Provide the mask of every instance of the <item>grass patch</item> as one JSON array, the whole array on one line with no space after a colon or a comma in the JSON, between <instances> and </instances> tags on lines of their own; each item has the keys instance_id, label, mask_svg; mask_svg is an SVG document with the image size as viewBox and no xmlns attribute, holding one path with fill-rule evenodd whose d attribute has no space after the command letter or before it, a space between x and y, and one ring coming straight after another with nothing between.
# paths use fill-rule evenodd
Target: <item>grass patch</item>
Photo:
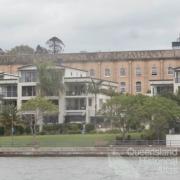
<instances>
[{"instance_id":1,"label":"grass patch","mask_svg":"<svg viewBox=\"0 0 180 180\"><path fill-rule=\"evenodd\" d=\"M35 139L38 146L45 147L82 147L101 146L110 144L113 140L115 140L117 134L86 134L82 135L82 134L75 135L71 134L73 135L46 135L40 136L42 135L36 136L36 139ZM21 147L32 146L34 141L33 137L31 136L14 136L13 141L13 146L16 147ZM12 145L12 138L11 136L7 136L5 137L0 137L0 147L11 147Z\"/></svg>"}]
</instances>

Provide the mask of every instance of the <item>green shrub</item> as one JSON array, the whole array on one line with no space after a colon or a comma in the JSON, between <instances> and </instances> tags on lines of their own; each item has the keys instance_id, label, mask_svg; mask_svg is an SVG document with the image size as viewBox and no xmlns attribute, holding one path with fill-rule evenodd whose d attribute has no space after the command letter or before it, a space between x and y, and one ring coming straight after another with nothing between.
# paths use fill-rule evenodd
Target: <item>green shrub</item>
<instances>
[{"instance_id":1,"label":"green shrub","mask_svg":"<svg viewBox=\"0 0 180 180\"><path fill-rule=\"evenodd\" d=\"M0 136L3 136L5 132L4 129L4 127L0 127Z\"/></svg>"},{"instance_id":2,"label":"green shrub","mask_svg":"<svg viewBox=\"0 0 180 180\"><path fill-rule=\"evenodd\" d=\"M90 133L95 131L95 125L93 124L86 124L85 129L87 133Z\"/></svg>"},{"instance_id":3,"label":"green shrub","mask_svg":"<svg viewBox=\"0 0 180 180\"><path fill-rule=\"evenodd\" d=\"M120 132L120 130L118 129L110 129L112 130L107 130L106 133L113 134L119 134Z\"/></svg>"},{"instance_id":4,"label":"green shrub","mask_svg":"<svg viewBox=\"0 0 180 180\"><path fill-rule=\"evenodd\" d=\"M82 125L81 124L73 123L69 123L65 124L48 124L43 126L43 133L46 134L80 134L82 129Z\"/></svg>"},{"instance_id":5,"label":"green shrub","mask_svg":"<svg viewBox=\"0 0 180 180\"><path fill-rule=\"evenodd\" d=\"M46 124L48 125L43 125L43 132L46 134L61 134L63 130L63 125L61 124Z\"/></svg>"},{"instance_id":6,"label":"green shrub","mask_svg":"<svg viewBox=\"0 0 180 180\"><path fill-rule=\"evenodd\" d=\"M82 130L82 125L81 124L73 123L68 123L70 124L65 124L64 126L64 130L63 128L65 135L66 133L69 134L80 134Z\"/></svg>"},{"instance_id":7,"label":"green shrub","mask_svg":"<svg viewBox=\"0 0 180 180\"><path fill-rule=\"evenodd\" d=\"M13 132L17 135L21 135L25 133L25 128L22 126L15 126L14 129L15 132Z\"/></svg>"},{"instance_id":8,"label":"green shrub","mask_svg":"<svg viewBox=\"0 0 180 180\"><path fill-rule=\"evenodd\" d=\"M146 130L142 133L141 138L141 139L146 140L157 140L158 138L158 137L155 131L151 129L147 129L149 130ZM160 137L160 140L164 140L166 135L165 132L161 132L160 135L159 139Z\"/></svg>"},{"instance_id":9,"label":"green shrub","mask_svg":"<svg viewBox=\"0 0 180 180\"><path fill-rule=\"evenodd\" d=\"M26 135L32 134L31 133L31 128L29 127L25 127L24 131Z\"/></svg>"}]
</instances>

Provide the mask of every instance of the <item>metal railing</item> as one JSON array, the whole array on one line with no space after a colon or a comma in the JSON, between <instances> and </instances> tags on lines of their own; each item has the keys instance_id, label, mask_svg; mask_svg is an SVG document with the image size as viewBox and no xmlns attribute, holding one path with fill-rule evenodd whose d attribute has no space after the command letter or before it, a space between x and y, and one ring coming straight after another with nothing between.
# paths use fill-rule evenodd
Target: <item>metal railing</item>
<instances>
[{"instance_id":1,"label":"metal railing","mask_svg":"<svg viewBox=\"0 0 180 180\"><path fill-rule=\"evenodd\" d=\"M84 91L66 91L66 96L76 96L85 95L87 93Z\"/></svg>"},{"instance_id":2,"label":"metal railing","mask_svg":"<svg viewBox=\"0 0 180 180\"><path fill-rule=\"evenodd\" d=\"M175 78L175 83L180 83L180 78Z\"/></svg>"},{"instance_id":3,"label":"metal railing","mask_svg":"<svg viewBox=\"0 0 180 180\"><path fill-rule=\"evenodd\" d=\"M2 91L1 93L3 96L4 97L17 97L17 91Z\"/></svg>"},{"instance_id":4,"label":"metal railing","mask_svg":"<svg viewBox=\"0 0 180 180\"><path fill-rule=\"evenodd\" d=\"M161 146L166 145L166 140L117 140L113 141L112 145L121 146L142 146L140 145L145 146Z\"/></svg>"},{"instance_id":5,"label":"metal railing","mask_svg":"<svg viewBox=\"0 0 180 180\"><path fill-rule=\"evenodd\" d=\"M66 110L86 110L86 106L66 106Z\"/></svg>"}]
</instances>

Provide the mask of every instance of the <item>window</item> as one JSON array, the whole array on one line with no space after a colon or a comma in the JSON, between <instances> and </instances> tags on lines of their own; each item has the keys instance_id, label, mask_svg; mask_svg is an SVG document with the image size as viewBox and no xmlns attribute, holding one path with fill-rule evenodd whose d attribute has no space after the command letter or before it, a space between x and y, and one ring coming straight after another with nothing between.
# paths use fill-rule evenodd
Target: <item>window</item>
<instances>
[{"instance_id":1,"label":"window","mask_svg":"<svg viewBox=\"0 0 180 180\"><path fill-rule=\"evenodd\" d=\"M4 96L5 97L17 97L17 86L13 85L4 85L0 87L0 94Z\"/></svg>"},{"instance_id":2,"label":"window","mask_svg":"<svg viewBox=\"0 0 180 180\"><path fill-rule=\"evenodd\" d=\"M111 72L109 68L106 68L105 71L105 75L106 77L110 77L111 76Z\"/></svg>"},{"instance_id":3,"label":"window","mask_svg":"<svg viewBox=\"0 0 180 180\"><path fill-rule=\"evenodd\" d=\"M22 96L35 96L36 95L35 86L23 86L22 89Z\"/></svg>"},{"instance_id":4,"label":"window","mask_svg":"<svg viewBox=\"0 0 180 180\"><path fill-rule=\"evenodd\" d=\"M36 71L22 71L21 74L21 82L36 82L37 80L37 75Z\"/></svg>"},{"instance_id":5,"label":"window","mask_svg":"<svg viewBox=\"0 0 180 180\"><path fill-rule=\"evenodd\" d=\"M122 93L126 92L126 82L120 82L120 92Z\"/></svg>"},{"instance_id":6,"label":"window","mask_svg":"<svg viewBox=\"0 0 180 180\"><path fill-rule=\"evenodd\" d=\"M172 67L170 65L168 68L168 73L169 75L173 75L174 71Z\"/></svg>"},{"instance_id":7,"label":"window","mask_svg":"<svg viewBox=\"0 0 180 180\"><path fill-rule=\"evenodd\" d=\"M122 67L121 69L120 67L120 76L126 76L126 69Z\"/></svg>"},{"instance_id":8,"label":"window","mask_svg":"<svg viewBox=\"0 0 180 180\"><path fill-rule=\"evenodd\" d=\"M89 72L91 77L95 77L95 70L94 69L90 69L90 71Z\"/></svg>"},{"instance_id":9,"label":"window","mask_svg":"<svg viewBox=\"0 0 180 180\"><path fill-rule=\"evenodd\" d=\"M141 92L141 82L137 81L139 82L136 82L136 91L137 93Z\"/></svg>"},{"instance_id":10,"label":"window","mask_svg":"<svg viewBox=\"0 0 180 180\"><path fill-rule=\"evenodd\" d=\"M138 65L138 67L136 67L136 76L141 76L141 69Z\"/></svg>"},{"instance_id":11,"label":"window","mask_svg":"<svg viewBox=\"0 0 180 180\"><path fill-rule=\"evenodd\" d=\"M0 74L0 79L4 79L4 75L2 74Z\"/></svg>"},{"instance_id":12,"label":"window","mask_svg":"<svg viewBox=\"0 0 180 180\"><path fill-rule=\"evenodd\" d=\"M89 98L88 101L88 105L91 106L92 106L92 98Z\"/></svg>"},{"instance_id":13,"label":"window","mask_svg":"<svg viewBox=\"0 0 180 180\"><path fill-rule=\"evenodd\" d=\"M157 68L154 64L152 67L152 75L155 76L157 75Z\"/></svg>"}]
</instances>

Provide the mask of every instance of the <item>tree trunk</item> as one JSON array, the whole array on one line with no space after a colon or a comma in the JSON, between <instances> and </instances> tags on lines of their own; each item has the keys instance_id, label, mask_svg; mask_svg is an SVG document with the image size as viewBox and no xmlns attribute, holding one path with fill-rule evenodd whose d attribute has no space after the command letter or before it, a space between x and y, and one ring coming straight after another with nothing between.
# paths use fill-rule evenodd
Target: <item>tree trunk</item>
<instances>
[{"instance_id":1,"label":"tree trunk","mask_svg":"<svg viewBox=\"0 0 180 180\"><path fill-rule=\"evenodd\" d=\"M97 94L95 94L95 116L96 118L97 110Z\"/></svg>"}]
</instances>

